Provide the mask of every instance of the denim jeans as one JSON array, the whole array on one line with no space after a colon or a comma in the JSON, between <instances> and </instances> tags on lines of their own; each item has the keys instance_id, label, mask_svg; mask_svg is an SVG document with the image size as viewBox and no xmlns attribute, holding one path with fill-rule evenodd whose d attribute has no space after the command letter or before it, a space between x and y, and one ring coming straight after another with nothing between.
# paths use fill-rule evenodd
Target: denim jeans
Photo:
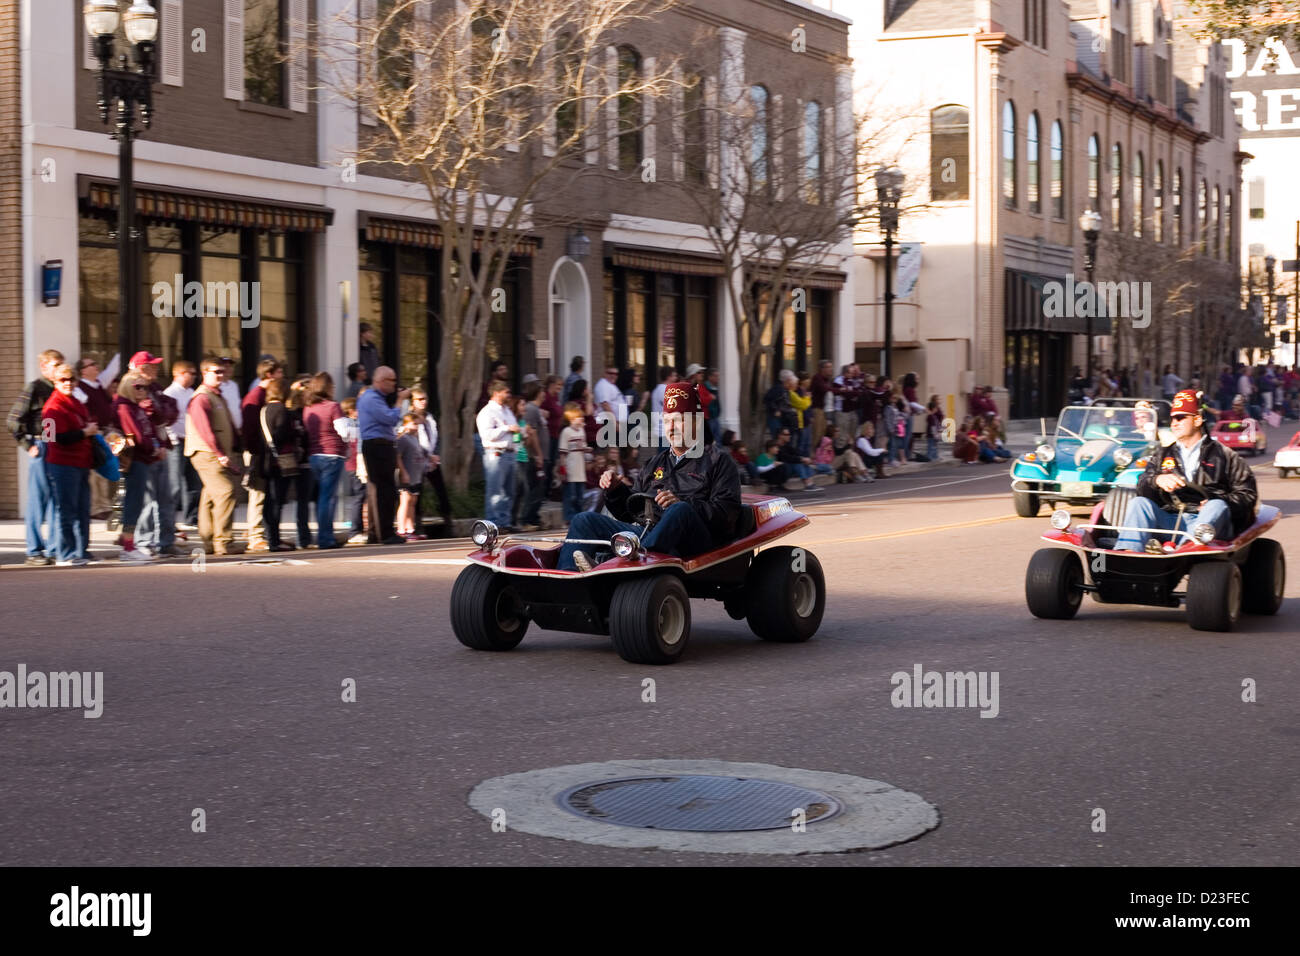
<instances>
[{"instance_id":1,"label":"denim jeans","mask_svg":"<svg viewBox=\"0 0 1300 956\"><path fill-rule=\"evenodd\" d=\"M137 525L136 537L139 543L152 548L167 549L175 543L175 513L173 509L174 499L170 478L170 468L168 458L164 458L145 467L146 480L143 505ZM132 468L133 472L142 466L137 463Z\"/></svg>"},{"instance_id":2,"label":"denim jeans","mask_svg":"<svg viewBox=\"0 0 1300 956\"><path fill-rule=\"evenodd\" d=\"M133 535L139 522L143 509L146 489L149 481L149 467L134 460L124 479L125 487L122 516L122 527L124 531Z\"/></svg>"},{"instance_id":3,"label":"denim jeans","mask_svg":"<svg viewBox=\"0 0 1300 956\"><path fill-rule=\"evenodd\" d=\"M336 540L333 529L333 518L340 475L344 464L344 459L339 456L316 454L310 456L310 469L316 484L317 543L320 548L328 548L334 546Z\"/></svg>"},{"instance_id":4,"label":"denim jeans","mask_svg":"<svg viewBox=\"0 0 1300 956\"><path fill-rule=\"evenodd\" d=\"M87 557L87 547L89 535L90 509L89 469L74 466L46 463L45 467L53 508L53 528L58 527L57 557L60 561Z\"/></svg>"},{"instance_id":5,"label":"denim jeans","mask_svg":"<svg viewBox=\"0 0 1300 956\"><path fill-rule=\"evenodd\" d=\"M1180 528L1177 514L1163 510L1154 500L1138 496L1129 505L1123 520L1123 526L1168 531L1179 530L1190 531L1193 526L1200 523L1214 524L1216 540L1225 540L1231 537L1231 517L1227 503L1219 499L1212 499L1201 503L1199 511L1185 511ZM1122 531L1115 545L1115 550L1143 551L1147 540L1151 536L1140 531ZM1172 541L1178 546L1188 539L1167 535L1156 535L1156 539L1161 543Z\"/></svg>"},{"instance_id":6,"label":"denim jeans","mask_svg":"<svg viewBox=\"0 0 1300 956\"><path fill-rule=\"evenodd\" d=\"M485 518L500 527L504 527L510 524L512 501L514 486L514 467L515 463L511 448L498 453L491 450L485 450L482 460L485 478Z\"/></svg>"},{"instance_id":7,"label":"denim jeans","mask_svg":"<svg viewBox=\"0 0 1300 956\"><path fill-rule=\"evenodd\" d=\"M926 454L930 461L934 461L937 460L938 448L938 440L932 436L927 436L927 447Z\"/></svg>"},{"instance_id":8,"label":"denim jeans","mask_svg":"<svg viewBox=\"0 0 1300 956\"><path fill-rule=\"evenodd\" d=\"M280 525L282 506L287 495L288 480L277 473L265 479L262 519L267 544L272 548L278 547L281 543Z\"/></svg>"},{"instance_id":9,"label":"denim jeans","mask_svg":"<svg viewBox=\"0 0 1300 956\"><path fill-rule=\"evenodd\" d=\"M575 516L568 531L568 537L607 540L620 531L632 532L640 537L644 550L686 558L696 556L715 547L711 532L688 502L679 501L664 510L662 517L649 532L643 534L640 526L594 512L583 512ZM590 553L599 546L566 544L561 549L557 567L561 570L577 570L572 555L577 549Z\"/></svg>"},{"instance_id":10,"label":"denim jeans","mask_svg":"<svg viewBox=\"0 0 1300 956\"><path fill-rule=\"evenodd\" d=\"M793 439L799 454L802 457L811 457L810 445L811 439L811 426L805 425L804 427L796 430Z\"/></svg>"},{"instance_id":11,"label":"denim jeans","mask_svg":"<svg viewBox=\"0 0 1300 956\"><path fill-rule=\"evenodd\" d=\"M289 480L294 486L296 513L296 546L300 549L306 549L313 543L310 522L311 505L313 500L314 484L312 470L300 467L296 477Z\"/></svg>"},{"instance_id":12,"label":"denim jeans","mask_svg":"<svg viewBox=\"0 0 1300 956\"><path fill-rule=\"evenodd\" d=\"M29 557L37 556L54 557L59 545L59 529L53 518L54 501L46 471L45 450L43 444L36 444L40 452L38 457L29 459L28 483L25 516L26 552ZM42 524L49 524L48 537L42 535Z\"/></svg>"},{"instance_id":13,"label":"denim jeans","mask_svg":"<svg viewBox=\"0 0 1300 956\"><path fill-rule=\"evenodd\" d=\"M197 526L198 500L201 489L201 483L191 461L183 454L183 446L178 446L167 453L168 477L173 499L173 513L180 511L183 522L193 526Z\"/></svg>"},{"instance_id":14,"label":"denim jeans","mask_svg":"<svg viewBox=\"0 0 1300 956\"><path fill-rule=\"evenodd\" d=\"M579 513L583 512L583 501L586 490L585 482L565 482L563 496L563 514L565 522L570 522Z\"/></svg>"}]
</instances>

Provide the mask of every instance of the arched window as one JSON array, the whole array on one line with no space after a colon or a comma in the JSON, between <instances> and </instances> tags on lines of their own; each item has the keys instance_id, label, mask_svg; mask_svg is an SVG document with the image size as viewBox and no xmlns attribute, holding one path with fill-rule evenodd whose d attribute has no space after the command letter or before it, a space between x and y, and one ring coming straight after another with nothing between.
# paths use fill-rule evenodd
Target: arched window
<instances>
[{"instance_id":1,"label":"arched window","mask_svg":"<svg viewBox=\"0 0 1300 956\"><path fill-rule=\"evenodd\" d=\"M573 146L569 141L576 137L578 126L578 91L576 87L578 73L581 65L579 57L573 51L576 37L571 33L562 33L555 39L556 53L554 66L557 85L564 95L556 107L554 117L556 149L564 149L566 145Z\"/></svg>"},{"instance_id":2,"label":"arched window","mask_svg":"<svg viewBox=\"0 0 1300 956\"><path fill-rule=\"evenodd\" d=\"M810 101L804 106L803 129L803 147L805 200L810 203L818 203L821 198L821 161L823 145L822 136L822 109L816 101Z\"/></svg>"},{"instance_id":3,"label":"arched window","mask_svg":"<svg viewBox=\"0 0 1300 956\"><path fill-rule=\"evenodd\" d=\"M749 94L751 107L750 152L750 176L752 189L766 189L769 181L768 164L768 91L761 85L750 86Z\"/></svg>"},{"instance_id":4,"label":"arched window","mask_svg":"<svg viewBox=\"0 0 1300 956\"><path fill-rule=\"evenodd\" d=\"M1035 213L1041 212L1041 189L1039 151L1039 121L1037 112L1030 112L1027 123L1027 198L1029 211Z\"/></svg>"},{"instance_id":5,"label":"arched window","mask_svg":"<svg viewBox=\"0 0 1300 956\"><path fill-rule=\"evenodd\" d=\"M683 94L683 155L685 176L688 182L702 184L706 181L708 160L707 152L708 146L705 95L705 84L702 76L697 73L690 73L687 78Z\"/></svg>"},{"instance_id":6,"label":"arched window","mask_svg":"<svg viewBox=\"0 0 1300 956\"><path fill-rule=\"evenodd\" d=\"M1173 190L1174 212L1174 245L1180 247L1185 243L1184 222L1185 196L1183 175L1181 168L1176 168L1174 175Z\"/></svg>"},{"instance_id":7,"label":"arched window","mask_svg":"<svg viewBox=\"0 0 1300 956\"><path fill-rule=\"evenodd\" d=\"M1200 240L1200 253L1207 256L1209 247L1208 238L1208 188L1207 183L1203 178L1199 185L1198 225Z\"/></svg>"},{"instance_id":8,"label":"arched window","mask_svg":"<svg viewBox=\"0 0 1300 956\"><path fill-rule=\"evenodd\" d=\"M1145 197L1144 192L1144 160L1143 155L1140 151L1135 155L1133 167L1133 235L1138 238L1142 237L1144 204Z\"/></svg>"},{"instance_id":9,"label":"arched window","mask_svg":"<svg viewBox=\"0 0 1300 956\"><path fill-rule=\"evenodd\" d=\"M955 105L944 105L931 110L931 165L930 169L931 197L934 201L969 200L969 113L966 108Z\"/></svg>"},{"instance_id":10,"label":"arched window","mask_svg":"<svg viewBox=\"0 0 1300 956\"><path fill-rule=\"evenodd\" d=\"M1217 184L1213 190L1212 224L1213 246L1213 253L1215 258L1220 258L1222 254L1222 243L1221 222L1222 204L1220 188Z\"/></svg>"},{"instance_id":11,"label":"arched window","mask_svg":"<svg viewBox=\"0 0 1300 956\"><path fill-rule=\"evenodd\" d=\"M1018 201L1017 185L1018 173L1016 154L1016 116L1013 104L1009 100L1004 104L1002 121L1003 197L1008 208L1015 208Z\"/></svg>"},{"instance_id":12,"label":"arched window","mask_svg":"<svg viewBox=\"0 0 1300 956\"><path fill-rule=\"evenodd\" d=\"M638 167L643 157L643 138L642 99L641 95L629 92L619 93L617 108L618 116L618 145L619 167L621 171L632 171ZM626 90L636 84L641 77L642 61L638 52L630 46L618 47L618 81L621 89Z\"/></svg>"},{"instance_id":13,"label":"arched window","mask_svg":"<svg viewBox=\"0 0 1300 956\"><path fill-rule=\"evenodd\" d=\"M1122 158L1122 147L1117 143L1112 147L1111 160L1111 218L1112 228L1118 232L1122 227L1123 221L1122 210L1122 201L1124 174L1124 168Z\"/></svg>"},{"instance_id":14,"label":"arched window","mask_svg":"<svg viewBox=\"0 0 1300 956\"><path fill-rule=\"evenodd\" d=\"M1099 157L1100 147L1098 135L1094 134L1088 141L1088 184L1089 208L1100 213L1100 161Z\"/></svg>"},{"instance_id":15,"label":"arched window","mask_svg":"<svg viewBox=\"0 0 1300 956\"><path fill-rule=\"evenodd\" d=\"M1164 192L1165 186L1163 161L1158 159L1154 170L1153 191L1153 215L1152 220L1154 240L1158 243L1164 242Z\"/></svg>"},{"instance_id":16,"label":"arched window","mask_svg":"<svg viewBox=\"0 0 1300 956\"><path fill-rule=\"evenodd\" d=\"M1053 122L1051 130L1050 149L1051 175L1051 215L1056 218L1065 219L1063 143L1062 125L1059 120Z\"/></svg>"}]
</instances>

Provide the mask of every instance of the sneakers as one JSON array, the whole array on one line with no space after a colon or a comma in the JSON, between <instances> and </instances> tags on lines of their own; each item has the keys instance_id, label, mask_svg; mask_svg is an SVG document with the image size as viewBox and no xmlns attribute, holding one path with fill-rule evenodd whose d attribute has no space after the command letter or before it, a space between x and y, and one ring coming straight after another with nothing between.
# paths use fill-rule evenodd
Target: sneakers
<instances>
[{"instance_id":1,"label":"sneakers","mask_svg":"<svg viewBox=\"0 0 1300 956\"><path fill-rule=\"evenodd\" d=\"M65 560L56 560L56 565L60 567L83 567L89 564L88 559L77 557Z\"/></svg>"},{"instance_id":2,"label":"sneakers","mask_svg":"<svg viewBox=\"0 0 1300 956\"><path fill-rule=\"evenodd\" d=\"M31 567L51 565L55 563L55 559L39 555L30 555L25 560L24 564Z\"/></svg>"},{"instance_id":3,"label":"sneakers","mask_svg":"<svg viewBox=\"0 0 1300 956\"><path fill-rule=\"evenodd\" d=\"M591 571L593 566L587 554L584 551L578 550L573 553L574 564L580 572L587 572Z\"/></svg>"},{"instance_id":4,"label":"sneakers","mask_svg":"<svg viewBox=\"0 0 1300 956\"><path fill-rule=\"evenodd\" d=\"M154 557L141 549L133 548L132 550L123 550L119 556L119 561L131 564L141 564L153 562Z\"/></svg>"},{"instance_id":5,"label":"sneakers","mask_svg":"<svg viewBox=\"0 0 1300 956\"><path fill-rule=\"evenodd\" d=\"M268 542L264 540L257 540L250 543L247 549L249 553L257 553L270 552L272 549Z\"/></svg>"}]
</instances>

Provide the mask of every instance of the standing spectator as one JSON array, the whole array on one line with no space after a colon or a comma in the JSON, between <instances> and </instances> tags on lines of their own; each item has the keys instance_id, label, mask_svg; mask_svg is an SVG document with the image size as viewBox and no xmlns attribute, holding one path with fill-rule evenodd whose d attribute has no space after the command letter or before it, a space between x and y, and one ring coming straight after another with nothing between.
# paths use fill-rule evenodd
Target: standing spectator
<instances>
[{"instance_id":1,"label":"standing spectator","mask_svg":"<svg viewBox=\"0 0 1300 956\"><path fill-rule=\"evenodd\" d=\"M926 424L927 446L926 456L928 461L936 461L938 456L938 443L942 438L944 414L940 404L940 398L938 394L932 394L926 406Z\"/></svg>"},{"instance_id":2,"label":"standing spectator","mask_svg":"<svg viewBox=\"0 0 1300 956\"><path fill-rule=\"evenodd\" d=\"M296 461L298 437L285 403L289 390L281 378L271 378L264 387L265 401L256 411L259 429L262 435L261 453L254 461L250 479L250 488L257 486L264 495L262 512L268 551L283 552L295 550L295 546L282 541L280 530L282 506L285 500L289 482L295 479L299 469Z\"/></svg>"},{"instance_id":3,"label":"standing spectator","mask_svg":"<svg viewBox=\"0 0 1300 956\"><path fill-rule=\"evenodd\" d=\"M833 363L827 359L822 359L818 365L818 371L811 381L811 444L815 446L820 445L820 439L825 435L828 424L834 413L834 394L832 390L834 379L833 373L834 369Z\"/></svg>"},{"instance_id":4,"label":"standing spectator","mask_svg":"<svg viewBox=\"0 0 1300 956\"><path fill-rule=\"evenodd\" d=\"M25 387L11 409L6 421L8 431L29 456L28 480L25 512L26 564L33 566L54 564L59 532L52 519L53 501L45 468L44 447L41 440L43 407L55 390L53 379L55 370L66 361L59 350L47 349L38 356L40 375ZM48 537L42 534L42 525L49 525Z\"/></svg>"},{"instance_id":5,"label":"standing spectator","mask_svg":"<svg viewBox=\"0 0 1300 956\"><path fill-rule=\"evenodd\" d=\"M242 429L242 400L238 384L232 379L234 360L229 356L222 356L220 360L224 370L224 375L220 387L220 394L227 404L232 422L237 430Z\"/></svg>"},{"instance_id":6,"label":"standing spectator","mask_svg":"<svg viewBox=\"0 0 1300 956\"><path fill-rule=\"evenodd\" d=\"M570 522L575 514L583 510L583 500L586 489L586 464L585 453L592 451L585 437L582 407L577 402L568 402L563 410L566 426L560 435L559 448L564 457L563 463L565 475L563 499L563 515L566 523Z\"/></svg>"},{"instance_id":7,"label":"standing spectator","mask_svg":"<svg viewBox=\"0 0 1300 956\"><path fill-rule=\"evenodd\" d=\"M868 421L872 422L876 432L880 430L883 411L892 391L892 381L868 373L863 380L859 406L858 429L847 433L847 437L855 440L860 430L860 424Z\"/></svg>"},{"instance_id":8,"label":"standing spectator","mask_svg":"<svg viewBox=\"0 0 1300 956\"><path fill-rule=\"evenodd\" d=\"M129 463L125 475L125 492L122 516L122 531L116 543L123 548L118 560L133 563L150 561L154 555L143 546L137 547L136 532L146 497L152 494L156 500L158 490L155 482L161 466L165 468L166 452L158 443L156 432L149 416L152 403L148 395L148 385L141 376L128 373L120 382L114 405L118 426L126 438L129 449L127 456Z\"/></svg>"},{"instance_id":9,"label":"standing spectator","mask_svg":"<svg viewBox=\"0 0 1300 956\"><path fill-rule=\"evenodd\" d=\"M915 434L910 422L910 413L921 414L924 410L919 401L918 391L919 383L918 376L913 372L907 372L902 379L902 392L904 400L909 406L909 419L907 431L907 440L905 448L905 458L910 460L912 456L912 446Z\"/></svg>"},{"instance_id":10,"label":"standing spectator","mask_svg":"<svg viewBox=\"0 0 1300 956\"><path fill-rule=\"evenodd\" d=\"M177 404L165 391L158 379L163 360L141 350L132 356L128 378L138 377L146 386L141 407L146 410L159 452L159 458L150 464L144 502L136 530L136 547L152 553L166 555L183 555L185 550L175 545L175 522L174 497L167 455L177 442L173 427L179 417Z\"/></svg>"},{"instance_id":11,"label":"standing spectator","mask_svg":"<svg viewBox=\"0 0 1300 956\"><path fill-rule=\"evenodd\" d=\"M539 402L541 391L539 383L535 380L524 386L523 397L522 419L526 426L523 441L527 452L526 465L517 462L516 469L522 474L527 492L526 498L522 505L523 514L522 523L526 531L538 530L540 526L540 511L545 492L545 466L542 448L544 438L549 444L549 434L545 429L542 412Z\"/></svg>"},{"instance_id":12,"label":"standing spectator","mask_svg":"<svg viewBox=\"0 0 1300 956\"><path fill-rule=\"evenodd\" d=\"M490 363L488 374L483 384L480 394L477 407L482 408L490 399L490 389L493 383L497 381L509 383L508 366L504 361L498 360Z\"/></svg>"},{"instance_id":13,"label":"standing spectator","mask_svg":"<svg viewBox=\"0 0 1300 956\"><path fill-rule=\"evenodd\" d=\"M522 396L513 396L509 405L511 413L523 428L512 437L514 460L514 474L510 526L526 531L537 531L540 523L528 521L528 512L531 508L534 490L539 481L542 470L535 426L526 421L528 401ZM537 389L537 381L528 383L527 389Z\"/></svg>"},{"instance_id":14,"label":"standing spectator","mask_svg":"<svg viewBox=\"0 0 1300 956\"><path fill-rule=\"evenodd\" d=\"M624 413L620 413L622 398L616 383L618 376L618 369L613 366L607 366L603 378L596 382L594 390L595 417L597 425L603 425L609 422L618 422L624 417Z\"/></svg>"},{"instance_id":15,"label":"standing spectator","mask_svg":"<svg viewBox=\"0 0 1300 956\"><path fill-rule=\"evenodd\" d=\"M650 392L640 387L640 372L634 368L628 366L619 374L616 384L620 397L621 404L624 411L619 421L626 421L629 414L636 411L641 411L647 404Z\"/></svg>"},{"instance_id":16,"label":"standing spectator","mask_svg":"<svg viewBox=\"0 0 1300 956\"><path fill-rule=\"evenodd\" d=\"M384 544L401 544L406 540L395 534L394 521L397 504L395 430L401 419L401 411L389 405L389 399L395 395L395 404L405 400L410 394L408 389L396 390L396 375L392 367L378 366L373 373L373 387L362 393L357 402L362 457L367 475L368 495L370 502L371 540Z\"/></svg>"},{"instance_id":17,"label":"standing spectator","mask_svg":"<svg viewBox=\"0 0 1300 956\"><path fill-rule=\"evenodd\" d=\"M552 496L554 471L558 455L559 436L565 426L563 407L558 400L563 382L558 375L548 375L545 380L539 403L545 424L545 430L542 435L542 443L545 456L544 467L543 500L550 500Z\"/></svg>"},{"instance_id":18,"label":"standing spectator","mask_svg":"<svg viewBox=\"0 0 1300 956\"><path fill-rule=\"evenodd\" d=\"M833 380L832 389L835 399L835 422L843 433L856 434L859 408L862 402L864 381L858 378L859 368L854 362L842 366L841 374Z\"/></svg>"},{"instance_id":19,"label":"standing spectator","mask_svg":"<svg viewBox=\"0 0 1300 956\"><path fill-rule=\"evenodd\" d=\"M1155 379L1150 357L1144 357L1139 376L1138 388L1140 393L1138 397L1149 398L1154 394L1155 386Z\"/></svg>"},{"instance_id":20,"label":"standing spectator","mask_svg":"<svg viewBox=\"0 0 1300 956\"><path fill-rule=\"evenodd\" d=\"M282 379L284 375L283 367L273 358L262 358L257 369L257 378L242 400L240 409L243 456L246 468L253 469L254 462L263 459L267 451L259 414L262 406L265 402L266 387L272 379ZM265 552L270 550L263 519L264 490L250 483L248 490L247 513L249 552Z\"/></svg>"},{"instance_id":21,"label":"standing spectator","mask_svg":"<svg viewBox=\"0 0 1300 956\"><path fill-rule=\"evenodd\" d=\"M789 393L797 383L794 373L788 369L781 369L778 375L778 380L764 395L763 401L768 434L775 439L783 428L792 428L797 421L797 416L790 404Z\"/></svg>"},{"instance_id":22,"label":"standing spectator","mask_svg":"<svg viewBox=\"0 0 1300 956\"><path fill-rule=\"evenodd\" d=\"M585 364L584 356L578 355L573 358L570 363L570 372L564 381L560 401L566 403L572 400L571 390L574 383L583 379L583 371Z\"/></svg>"},{"instance_id":23,"label":"standing spectator","mask_svg":"<svg viewBox=\"0 0 1300 956\"><path fill-rule=\"evenodd\" d=\"M425 478L433 489L438 502L439 512L443 520L442 537L451 537L453 528L452 509L440 466L439 433L435 418L428 410L428 394L423 388L414 388L411 393L411 413L417 416L420 426L416 432L416 437L427 458L427 465L424 473ZM424 533L417 515L417 532Z\"/></svg>"},{"instance_id":24,"label":"standing spectator","mask_svg":"<svg viewBox=\"0 0 1300 956\"><path fill-rule=\"evenodd\" d=\"M895 386L882 412L882 421L887 442L887 459L890 464L905 465L904 454L908 417L906 413L906 404L902 396L901 388Z\"/></svg>"},{"instance_id":25,"label":"standing spectator","mask_svg":"<svg viewBox=\"0 0 1300 956\"><path fill-rule=\"evenodd\" d=\"M1224 410L1230 405L1236 393L1236 380L1229 366L1223 365L1217 382L1216 404L1218 409Z\"/></svg>"},{"instance_id":26,"label":"standing spectator","mask_svg":"<svg viewBox=\"0 0 1300 956\"><path fill-rule=\"evenodd\" d=\"M510 397L509 386L498 380L489 387L489 401L478 413L476 419L477 428L483 447L483 466L485 478L485 517L503 530L516 531L510 524L514 473L513 436L522 430L506 405Z\"/></svg>"},{"instance_id":27,"label":"standing spectator","mask_svg":"<svg viewBox=\"0 0 1300 956\"><path fill-rule=\"evenodd\" d=\"M347 368L348 385L343 397L355 399L366 386L366 367L359 362L353 362Z\"/></svg>"},{"instance_id":28,"label":"standing spectator","mask_svg":"<svg viewBox=\"0 0 1300 956\"><path fill-rule=\"evenodd\" d=\"M428 455L422 447L416 435L420 427L419 417L409 413L403 417L398 433L396 445L399 474L399 483L400 501L397 518L397 534L407 540L424 540L425 536L419 532L419 500L424 481L424 474L428 464Z\"/></svg>"},{"instance_id":29,"label":"standing spectator","mask_svg":"<svg viewBox=\"0 0 1300 956\"><path fill-rule=\"evenodd\" d=\"M702 408L706 414L706 427L710 429L710 442L716 442L720 440L721 430L719 393L720 389L720 371L716 368L710 368L707 373L703 384L707 394L707 401L702 400Z\"/></svg>"},{"instance_id":30,"label":"standing spectator","mask_svg":"<svg viewBox=\"0 0 1300 956\"><path fill-rule=\"evenodd\" d=\"M172 427L175 438L175 447L168 452L169 482L173 496L174 512L179 511L182 519L175 527L185 530L197 530L198 500L201 490L201 481L190 460L184 453L185 434L185 420L188 404L194 394L197 380L197 369L193 362L186 360L178 360L172 364L172 382L163 392L177 404L177 418Z\"/></svg>"},{"instance_id":31,"label":"standing spectator","mask_svg":"<svg viewBox=\"0 0 1300 956\"><path fill-rule=\"evenodd\" d=\"M584 432L589 446L595 447L599 428L595 419L595 409L590 390L584 380L579 379L571 388L570 401L579 405L583 410Z\"/></svg>"},{"instance_id":32,"label":"standing spectator","mask_svg":"<svg viewBox=\"0 0 1300 956\"><path fill-rule=\"evenodd\" d=\"M101 373L100 357L95 353L87 353L78 360L76 370L79 380L72 394L86 406L91 420L96 423L101 433L115 426L111 397L97 379ZM107 518L111 512L113 484L92 469L89 476L90 496L90 516L96 519Z\"/></svg>"},{"instance_id":33,"label":"standing spectator","mask_svg":"<svg viewBox=\"0 0 1300 956\"><path fill-rule=\"evenodd\" d=\"M295 508L296 545L299 549L308 550L313 544L310 521L312 502L315 498L315 483L309 463L307 437L304 416L308 385L311 377L307 375L300 375L290 384L285 404L296 440L293 450L297 461L296 471L289 483L294 490Z\"/></svg>"},{"instance_id":34,"label":"standing spectator","mask_svg":"<svg viewBox=\"0 0 1300 956\"><path fill-rule=\"evenodd\" d=\"M650 409L662 409L664 396L668 385L678 382L680 377L676 369L671 366L665 365L660 368L660 383L652 390ZM662 418L660 417L655 442L656 447L664 447L666 440Z\"/></svg>"},{"instance_id":35,"label":"standing spectator","mask_svg":"<svg viewBox=\"0 0 1300 956\"><path fill-rule=\"evenodd\" d=\"M334 383L328 372L319 371L310 380L304 392L303 423L306 437L308 460L316 492L317 542L319 549L341 548L345 542L338 540L334 534L333 521L339 483L344 463L346 450L333 422L344 417L342 410L333 397Z\"/></svg>"},{"instance_id":36,"label":"standing spectator","mask_svg":"<svg viewBox=\"0 0 1300 956\"><path fill-rule=\"evenodd\" d=\"M808 415L811 405L810 379L806 376L797 377L793 385L787 392L787 400L794 414L794 423L792 431L795 436L793 443L802 457L811 457L811 432Z\"/></svg>"},{"instance_id":37,"label":"standing spectator","mask_svg":"<svg viewBox=\"0 0 1300 956\"><path fill-rule=\"evenodd\" d=\"M1087 402L1088 381L1082 374L1080 367L1074 365L1073 374L1068 386L1067 401L1073 406Z\"/></svg>"},{"instance_id":38,"label":"standing spectator","mask_svg":"<svg viewBox=\"0 0 1300 956\"><path fill-rule=\"evenodd\" d=\"M54 389L42 408L43 429L53 434L53 441L47 442L43 452L46 473L53 505L53 526L58 528L57 561L58 566L85 566L91 559L88 550L90 511L89 474L93 464L92 442L99 425L91 416L86 406L73 395L78 378L70 365L60 364L53 371Z\"/></svg>"},{"instance_id":39,"label":"standing spectator","mask_svg":"<svg viewBox=\"0 0 1300 956\"><path fill-rule=\"evenodd\" d=\"M334 424L347 449L341 486L349 523L348 540L361 534L365 501L365 488L361 476L364 472L358 456L360 441L356 407L357 398L344 398L340 405L345 417L337 420Z\"/></svg>"},{"instance_id":40,"label":"standing spectator","mask_svg":"<svg viewBox=\"0 0 1300 956\"><path fill-rule=\"evenodd\" d=\"M365 372L364 383L373 384L374 374L380 366L380 358L377 348L374 343L374 331L369 322L361 322L358 327L359 335L359 361Z\"/></svg>"},{"instance_id":41,"label":"standing spectator","mask_svg":"<svg viewBox=\"0 0 1300 956\"><path fill-rule=\"evenodd\" d=\"M1165 364L1162 376L1162 390L1163 396L1166 400L1171 401L1175 395L1182 387L1185 384L1183 379L1174 372L1172 364Z\"/></svg>"}]
</instances>

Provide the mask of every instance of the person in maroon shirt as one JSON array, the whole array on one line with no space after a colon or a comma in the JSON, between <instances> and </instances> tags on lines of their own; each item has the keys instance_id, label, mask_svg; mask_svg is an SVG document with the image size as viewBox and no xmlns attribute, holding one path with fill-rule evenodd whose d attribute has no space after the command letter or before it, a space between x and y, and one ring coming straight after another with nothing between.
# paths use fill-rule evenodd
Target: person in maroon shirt
<instances>
[{"instance_id":1,"label":"person in maroon shirt","mask_svg":"<svg viewBox=\"0 0 1300 956\"><path fill-rule=\"evenodd\" d=\"M563 410L559 402L559 397L564 381L557 375L547 375L544 384L544 389L538 405L546 416L546 429L549 434L549 441L544 443L545 459L544 468L545 472L543 498L547 499L551 498L552 478L557 456L559 436L565 425Z\"/></svg>"},{"instance_id":2,"label":"person in maroon shirt","mask_svg":"<svg viewBox=\"0 0 1300 956\"><path fill-rule=\"evenodd\" d=\"M334 384L329 372L319 371L312 377L305 390L302 420L306 435L308 456L316 490L317 544L320 549L341 548L346 542L334 537L333 518L338 487L346 456L346 447L334 424L336 420L345 417L340 405L334 399Z\"/></svg>"},{"instance_id":3,"label":"person in maroon shirt","mask_svg":"<svg viewBox=\"0 0 1300 956\"><path fill-rule=\"evenodd\" d=\"M42 430L52 430L54 441L46 443L44 454L47 480L52 491L53 505L52 530L58 531L57 564L61 566L83 566L91 561L87 549L89 534L90 508L89 475L93 462L91 443L99 428L83 403L72 394L77 383L73 368L61 363L54 371L55 390L42 407Z\"/></svg>"},{"instance_id":4,"label":"person in maroon shirt","mask_svg":"<svg viewBox=\"0 0 1300 956\"><path fill-rule=\"evenodd\" d=\"M834 365L830 360L824 359L819 362L817 374L813 376L811 383L811 447L816 448L825 434L827 425L825 406L827 393L833 390Z\"/></svg>"}]
</instances>

